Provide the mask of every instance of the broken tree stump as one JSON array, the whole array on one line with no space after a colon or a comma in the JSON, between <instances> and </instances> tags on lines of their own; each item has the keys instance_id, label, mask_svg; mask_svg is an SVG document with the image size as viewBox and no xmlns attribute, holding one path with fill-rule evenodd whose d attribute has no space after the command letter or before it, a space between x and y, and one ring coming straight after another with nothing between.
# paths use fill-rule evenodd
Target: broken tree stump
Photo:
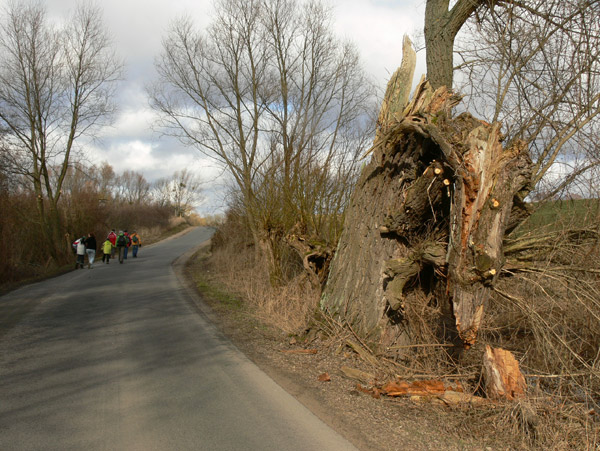
<instances>
[{"instance_id":1,"label":"broken tree stump","mask_svg":"<svg viewBox=\"0 0 600 451\"><path fill-rule=\"evenodd\" d=\"M409 344L420 340L411 324L410 310L403 307L433 293L444 313L440 317L440 340L461 341L466 350L474 344L494 285L504 265L503 239L509 226L515 200L530 180L532 163L525 143L517 140L504 147L500 123L491 124L465 113L453 116L461 97L443 87L434 90L426 80L422 80L408 104L404 95L399 94L401 86L411 86L412 80L405 76L391 79L380 114L374 144L365 155L372 155L370 162L364 167L346 212L344 227L321 299L321 308L341 323L347 324L373 349L398 344ZM428 243L436 243L430 258L421 257L416 251Z\"/></svg>"}]
</instances>

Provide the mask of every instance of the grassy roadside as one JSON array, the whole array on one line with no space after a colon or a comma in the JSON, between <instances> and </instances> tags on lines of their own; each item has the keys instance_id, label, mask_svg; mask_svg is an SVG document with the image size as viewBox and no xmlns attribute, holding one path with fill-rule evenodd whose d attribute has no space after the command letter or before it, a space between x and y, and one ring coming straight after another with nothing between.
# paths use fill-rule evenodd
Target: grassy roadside
<instances>
[{"instance_id":1,"label":"grassy roadside","mask_svg":"<svg viewBox=\"0 0 600 451\"><path fill-rule=\"evenodd\" d=\"M172 228L170 228L162 232L157 236L151 236L147 239L144 240L143 244L148 245L156 243L162 241L178 234L192 227L190 224L184 222L179 224Z\"/></svg>"},{"instance_id":2,"label":"grassy roadside","mask_svg":"<svg viewBox=\"0 0 600 451\"><path fill-rule=\"evenodd\" d=\"M488 411L467 412L457 408L446 408L433 404L422 404L406 399L377 399L358 391L356 381L347 378L341 369L345 366L369 370L355 353L336 350L328 342L317 339L308 343L300 337L292 336L262 320L261 315L254 311L251 303L225 289L211 263L208 247L203 247L187 261L185 269L186 276L210 310L210 318L227 337L248 357L287 391L293 395L326 423L350 440L360 449L375 451L390 451L400 449L423 450L463 450L468 449L487 450L514 449L508 440L498 440L490 431L486 416L494 416ZM324 383L319 380L319 376L325 373L331 375L331 381ZM294 351L308 347L316 352L306 355Z\"/></svg>"},{"instance_id":3,"label":"grassy roadside","mask_svg":"<svg viewBox=\"0 0 600 451\"><path fill-rule=\"evenodd\" d=\"M57 277L73 270L73 263L69 263L61 266L48 269L30 277L24 278L18 281L4 282L0 282L0 296L26 285Z\"/></svg>"},{"instance_id":4,"label":"grassy roadside","mask_svg":"<svg viewBox=\"0 0 600 451\"><path fill-rule=\"evenodd\" d=\"M197 290L212 308L234 312L240 312L243 308L243 303L238 297L219 288L218 283L210 278L207 272L206 260L207 258L206 251L203 250L191 257L187 265L187 268Z\"/></svg>"},{"instance_id":5,"label":"grassy roadside","mask_svg":"<svg viewBox=\"0 0 600 451\"><path fill-rule=\"evenodd\" d=\"M241 297L224 289L213 273L208 260L210 255L207 247L203 247L190 257L186 264L185 271L186 277L193 282L193 286L202 299L221 319L226 318L232 319L236 322L249 325L249 327L264 327L255 317L241 298Z\"/></svg>"},{"instance_id":6,"label":"grassy roadside","mask_svg":"<svg viewBox=\"0 0 600 451\"><path fill-rule=\"evenodd\" d=\"M373 399L340 371L344 366L386 377L377 367L371 368L345 345L335 346L336 336L328 336L308 341L302 335L292 336L272 320L288 307L284 302L277 303L275 308L260 311L277 296L286 294L260 290L255 264L247 269L244 265L243 247L232 245L228 251L216 250L209 260L208 246L190 259L186 268L197 289L218 319L218 326L247 356L285 388L287 379L293 381L288 392L305 396L304 403L328 424L339 427L360 449L379 450L414 449L464 450L549 449L596 449L600 435L596 411L585 410L586 405L571 400L551 391L541 389L539 383L531 385L528 398L515 402L495 402L475 408L469 405L443 405L411 399ZM557 217L581 225L587 225L583 217L593 217L593 206L586 202L575 202L565 205L551 204L537 220L550 227L557 225ZM232 295L221 281L236 289L252 284L252 297ZM505 329L504 310L490 311L490 330L496 323L492 321L492 313L499 315L497 331ZM309 348L316 353L308 355L293 354L301 348ZM316 381L323 374L331 375L331 380L325 384ZM400 378L407 368L400 361L396 373ZM550 306L555 305L544 297L538 303ZM506 305L498 302L497 309L504 308L513 315ZM305 302L309 303L309 296L300 292ZM282 373L284 381L277 379Z\"/></svg>"}]
</instances>

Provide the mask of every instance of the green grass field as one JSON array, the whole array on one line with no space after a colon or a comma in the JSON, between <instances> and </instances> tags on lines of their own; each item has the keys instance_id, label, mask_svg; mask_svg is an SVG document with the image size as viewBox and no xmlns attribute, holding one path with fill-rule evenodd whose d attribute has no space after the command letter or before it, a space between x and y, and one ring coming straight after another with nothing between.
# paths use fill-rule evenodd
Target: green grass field
<instances>
[{"instance_id":1,"label":"green grass field","mask_svg":"<svg viewBox=\"0 0 600 451\"><path fill-rule=\"evenodd\" d=\"M543 228L549 231L554 230L561 229L566 226L570 228L587 228L597 226L600 218L600 199L579 199L575 200L564 200L548 201L541 204L533 204L534 208L534 212L522 229L529 231Z\"/></svg>"}]
</instances>

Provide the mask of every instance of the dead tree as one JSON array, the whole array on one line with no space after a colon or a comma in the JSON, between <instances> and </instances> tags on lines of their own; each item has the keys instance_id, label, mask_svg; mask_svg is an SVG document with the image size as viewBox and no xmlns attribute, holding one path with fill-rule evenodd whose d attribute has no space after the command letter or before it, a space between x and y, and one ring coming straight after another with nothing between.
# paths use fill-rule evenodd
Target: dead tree
<instances>
[{"instance_id":1,"label":"dead tree","mask_svg":"<svg viewBox=\"0 0 600 451\"><path fill-rule=\"evenodd\" d=\"M531 163L526 146L518 141L503 149L499 124L489 124L464 113L452 118L452 110L461 100L443 87L433 90L427 81L421 81L411 102L405 106L397 85L410 86L410 78L394 77L390 81L379 120L379 127L373 147L371 161L363 170L347 211L345 225L321 301L322 308L374 343L385 345L413 340L404 313L405 307L415 293L432 293L454 325L454 331L466 348L474 343L490 291L504 263L502 244L515 199L519 200L519 193L530 179Z\"/></svg>"}]
</instances>

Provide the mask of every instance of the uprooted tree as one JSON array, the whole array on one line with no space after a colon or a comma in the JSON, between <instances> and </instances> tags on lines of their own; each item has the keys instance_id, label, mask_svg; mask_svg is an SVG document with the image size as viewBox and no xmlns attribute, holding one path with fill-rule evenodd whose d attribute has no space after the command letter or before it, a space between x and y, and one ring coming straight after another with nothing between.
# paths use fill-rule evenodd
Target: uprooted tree
<instances>
[{"instance_id":1,"label":"uprooted tree","mask_svg":"<svg viewBox=\"0 0 600 451\"><path fill-rule=\"evenodd\" d=\"M565 145L581 127L577 127L577 117L565 122L566 110L558 101L537 113L507 140L499 122L488 123L467 113L452 116L460 100L449 88L452 82L452 55L456 34L474 12L513 19L516 5L511 2L457 1L451 9L447 0L431 0L427 3L425 23L428 80L420 83L410 103L406 91L411 85L414 65L411 47L405 43L403 65L390 81L380 114L370 162L364 168L347 211L345 225L321 301L321 307L370 343L385 348L406 349L415 342L417 324L414 306L419 298L427 304L436 304L442 314L432 339L468 348L475 343L485 309L505 262L503 242L507 233L519 225L529 214L524 199L560 154L533 152L536 161L531 162L530 149L544 143ZM554 61L544 50L554 36L566 30L565 21L560 21L540 5L540 10L530 7L528 13L555 30L527 46L532 56L514 62L524 69L540 51L546 58L538 62L550 66ZM550 136L558 119L574 127L560 136ZM598 115L598 102L594 97L585 116L585 126ZM560 84L564 99L570 100L569 90L583 76L580 72L570 83ZM499 92L517 92L502 77L498 76ZM565 17L580 17L587 8L578 4L578 11L567 13ZM519 97L522 103L532 102L529 90ZM527 85L515 75L508 81L522 86ZM596 52L590 52L590 61L597 68ZM583 37L584 26L575 25L577 33ZM537 76L545 72L537 65ZM494 7L505 8L495 15Z\"/></svg>"}]
</instances>

